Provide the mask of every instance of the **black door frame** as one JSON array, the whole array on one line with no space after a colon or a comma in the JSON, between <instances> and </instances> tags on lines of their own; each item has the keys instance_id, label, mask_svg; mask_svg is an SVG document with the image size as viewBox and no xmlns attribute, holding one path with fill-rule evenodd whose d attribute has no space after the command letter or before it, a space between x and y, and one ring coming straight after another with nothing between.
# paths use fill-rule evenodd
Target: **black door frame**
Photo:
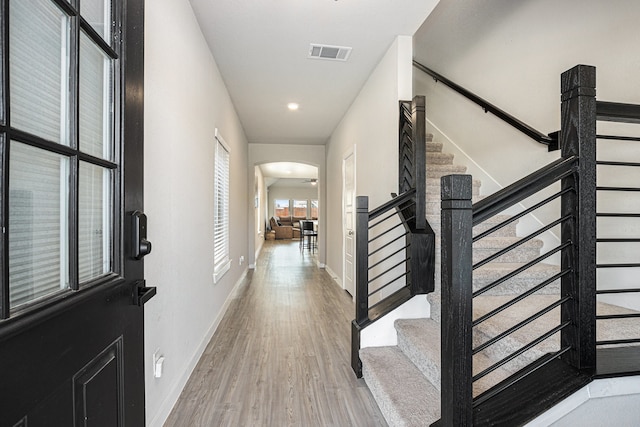
<instances>
[{"instance_id":1,"label":"black door frame","mask_svg":"<svg viewBox=\"0 0 640 427\"><path fill-rule=\"evenodd\" d=\"M128 220L132 211L143 211L143 193L144 45L144 0L122 0L123 19L119 37L123 38L120 81L122 93L120 116L122 145L121 171L119 185L122 193L120 210L121 234L114 239L121 242L120 260L122 277L69 294L64 298L45 303L36 310L0 322L0 426L39 425L51 425L52 420L63 420L61 425L75 425L66 421L77 420L78 387L100 360L115 360L119 404L118 425L145 426L144 389L144 308L133 304L133 294L137 292L135 284L144 278L144 262L133 257L133 222ZM0 56L3 72L0 76L1 82L7 89L8 54ZM8 255L5 251L0 261L3 273L8 267ZM0 42L7 40L9 31L6 25L0 31ZM0 10L6 14L9 0L0 0ZM9 160L5 155L0 164L4 174ZM9 193L4 186L0 199L5 206L4 195ZM7 218L7 210L1 213L3 224ZM71 409L66 402L75 399ZM113 328L122 332L114 335ZM99 420L95 425L106 425Z\"/></svg>"}]
</instances>

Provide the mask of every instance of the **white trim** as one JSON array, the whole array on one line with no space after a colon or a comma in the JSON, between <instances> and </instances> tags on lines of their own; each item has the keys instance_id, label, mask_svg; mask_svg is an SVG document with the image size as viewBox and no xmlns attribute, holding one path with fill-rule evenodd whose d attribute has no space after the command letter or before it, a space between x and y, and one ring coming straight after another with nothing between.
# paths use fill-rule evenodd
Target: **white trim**
<instances>
[{"instance_id":1,"label":"white trim","mask_svg":"<svg viewBox=\"0 0 640 427\"><path fill-rule=\"evenodd\" d=\"M342 222L341 226L342 230L341 239L342 237L342 274L341 283L342 289L346 290L345 286L346 268L346 258L345 237L346 226L345 203L345 162L348 157L353 156L353 198L352 202L353 208L352 216L353 216L354 245L355 245L356 220L356 202L357 176L356 169L357 165L356 160L356 145L354 144L343 153L342 160L342 177L341 200L341 204L342 208L341 212ZM354 261L353 270L353 292L352 299L355 300L356 288L356 281L355 248L354 246L353 251Z\"/></svg>"},{"instance_id":2,"label":"white trim","mask_svg":"<svg viewBox=\"0 0 640 427\"><path fill-rule=\"evenodd\" d=\"M344 289L342 283L341 278L327 265L325 265L324 269L331 277L336 284L342 289Z\"/></svg>"},{"instance_id":3,"label":"white trim","mask_svg":"<svg viewBox=\"0 0 640 427\"><path fill-rule=\"evenodd\" d=\"M169 416L182 391L210 341L215 333L231 303L237 296L238 291L246 276L248 271L246 268L243 273L234 286L224 303L218 315L211 325L207 332L186 365L182 375L178 379L170 389L162 403L159 406L160 409L148 425L150 427L162 427Z\"/></svg>"},{"instance_id":4,"label":"white trim","mask_svg":"<svg viewBox=\"0 0 640 427\"><path fill-rule=\"evenodd\" d=\"M621 396L636 395L640 396L640 376L630 376L626 377L601 379L596 380L579 390L562 401L524 426L527 427L537 427L547 426L558 421L592 399L609 398L613 398Z\"/></svg>"}]
</instances>

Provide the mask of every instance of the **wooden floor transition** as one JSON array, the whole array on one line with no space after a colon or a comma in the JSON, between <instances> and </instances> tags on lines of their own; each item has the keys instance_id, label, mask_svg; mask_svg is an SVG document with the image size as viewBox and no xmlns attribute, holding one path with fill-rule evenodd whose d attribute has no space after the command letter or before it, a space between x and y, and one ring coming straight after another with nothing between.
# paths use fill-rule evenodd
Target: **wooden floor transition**
<instances>
[{"instance_id":1,"label":"wooden floor transition","mask_svg":"<svg viewBox=\"0 0 640 427\"><path fill-rule=\"evenodd\" d=\"M350 366L350 323L355 313L351 297L334 282L325 270L317 268L315 255L299 251L298 241L266 241L255 270L251 272L232 303L195 369L164 427L183 426L386 426L384 419L364 382L355 378Z\"/></svg>"}]
</instances>

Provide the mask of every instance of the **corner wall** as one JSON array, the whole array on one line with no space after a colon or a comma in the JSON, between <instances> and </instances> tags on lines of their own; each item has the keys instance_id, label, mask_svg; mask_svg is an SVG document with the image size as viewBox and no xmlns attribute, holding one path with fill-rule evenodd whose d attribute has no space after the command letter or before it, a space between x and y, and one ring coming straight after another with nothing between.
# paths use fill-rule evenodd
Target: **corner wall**
<instances>
[{"instance_id":1,"label":"corner wall","mask_svg":"<svg viewBox=\"0 0 640 427\"><path fill-rule=\"evenodd\" d=\"M161 426L170 412L191 372L216 328L237 284L246 272L247 264L238 265L240 256L248 259L247 203L249 199L247 183L247 140L215 62L203 37L188 0L155 0L147 2L145 29L145 206L148 217L149 240L153 243L153 252L144 259L147 284L158 288L157 296L145 305L145 365L147 426ZM216 285L212 284L214 128L218 128L230 148L230 246L231 268ZM166 358L162 378L154 378L152 370L153 354L157 351Z\"/></svg>"},{"instance_id":2,"label":"corner wall","mask_svg":"<svg viewBox=\"0 0 640 427\"><path fill-rule=\"evenodd\" d=\"M390 199L390 193L398 191L398 100L411 100L411 73L412 41L410 36L398 36L370 76L328 142L327 149L327 246L333 249L327 254L327 267L337 275L337 280L342 284L343 271L342 166L344 155L355 147L356 169L356 195L368 195L371 208L378 206Z\"/></svg>"}]
</instances>

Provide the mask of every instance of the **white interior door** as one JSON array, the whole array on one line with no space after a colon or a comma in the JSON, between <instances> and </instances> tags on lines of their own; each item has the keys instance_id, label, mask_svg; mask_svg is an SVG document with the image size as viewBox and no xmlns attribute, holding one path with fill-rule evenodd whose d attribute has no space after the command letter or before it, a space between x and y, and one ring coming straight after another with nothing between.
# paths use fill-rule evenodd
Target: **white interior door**
<instances>
[{"instance_id":1,"label":"white interior door","mask_svg":"<svg viewBox=\"0 0 640 427\"><path fill-rule=\"evenodd\" d=\"M343 250L343 288L353 296L355 293L355 198L355 151L352 151L343 158L343 237L344 241Z\"/></svg>"}]
</instances>

